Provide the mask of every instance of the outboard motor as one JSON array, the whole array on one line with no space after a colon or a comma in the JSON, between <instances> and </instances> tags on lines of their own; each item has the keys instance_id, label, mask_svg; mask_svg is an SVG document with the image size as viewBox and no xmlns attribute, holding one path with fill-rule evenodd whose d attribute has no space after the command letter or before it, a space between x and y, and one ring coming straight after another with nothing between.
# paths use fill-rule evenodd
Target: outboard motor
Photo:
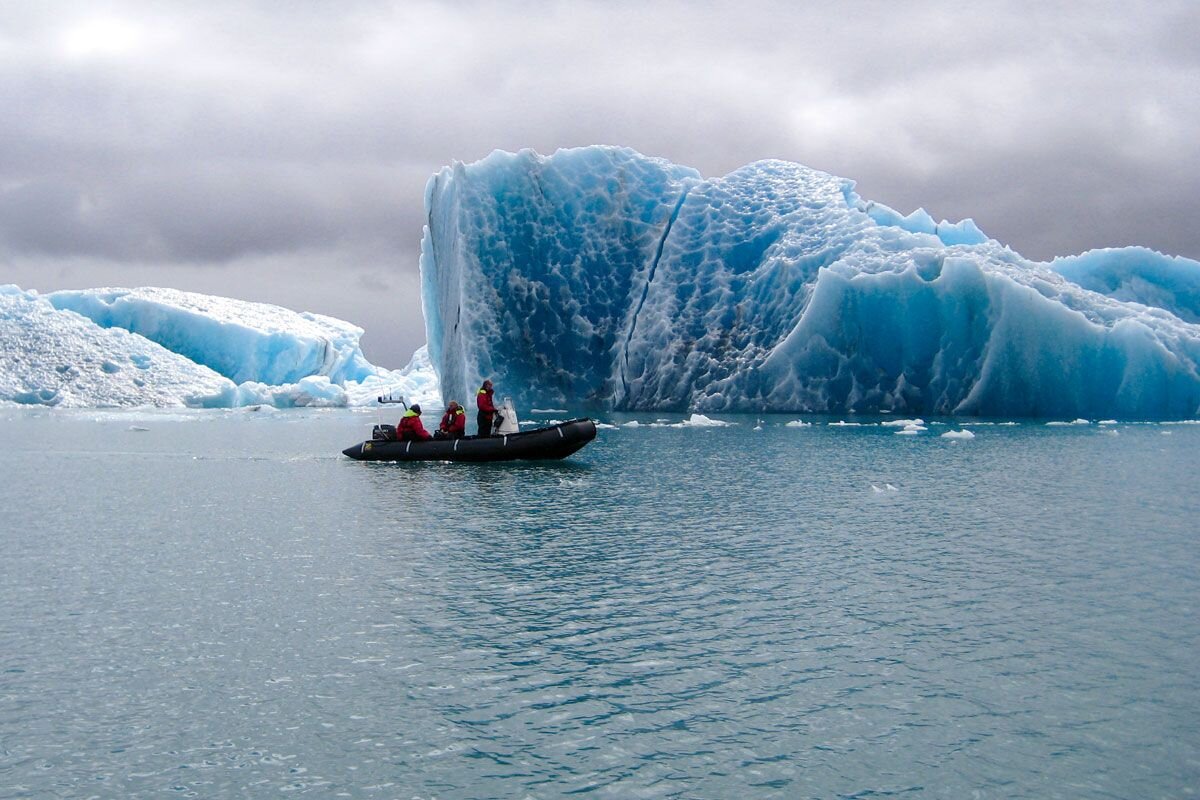
<instances>
[{"instance_id":1,"label":"outboard motor","mask_svg":"<svg viewBox=\"0 0 1200 800\"><path fill-rule=\"evenodd\" d=\"M498 411L499 419L494 433L504 435L518 433L520 432L519 423L513 402L510 397L505 397L503 402Z\"/></svg>"},{"instance_id":2,"label":"outboard motor","mask_svg":"<svg viewBox=\"0 0 1200 800\"><path fill-rule=\"evenodd\" d=\"M377 401L379 408L380 422L374 426L372 433L372 441L395 441L397 437L396 426L382 423L382 416L383 406L397 404L401 405L407 410L408 406L404 396L396 397L390 393L385 396L378 396Z\"/></svg>"}]
</instances>

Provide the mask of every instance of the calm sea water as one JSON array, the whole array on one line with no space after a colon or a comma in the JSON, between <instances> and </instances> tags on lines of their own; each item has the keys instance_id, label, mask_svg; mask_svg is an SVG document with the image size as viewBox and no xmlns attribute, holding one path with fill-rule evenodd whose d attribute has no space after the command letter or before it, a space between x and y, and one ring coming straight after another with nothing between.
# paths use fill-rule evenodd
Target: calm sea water
<instances>
[{"instance_id":1,"label":"calm sea water","mask_svg":"<svg viewBox=\"0 0 1200 800\"><path fill-rule=\"evenodd\" d=\"M571 461L546 465L362 464L340 457L340 449L364 437L375 415L361 412L8 412L0 422L0 797L167 797L554 798L577 794L608 798L861 798L892 795L947 798L1180 798L1200 792L1200 498L1200 426L979 426L970 442L942 439L946 426L908 437L881 426L785 428L789 417L725 418L739 424L719 429L648 427L607 429Z\"/></svg>"}]
</instances>

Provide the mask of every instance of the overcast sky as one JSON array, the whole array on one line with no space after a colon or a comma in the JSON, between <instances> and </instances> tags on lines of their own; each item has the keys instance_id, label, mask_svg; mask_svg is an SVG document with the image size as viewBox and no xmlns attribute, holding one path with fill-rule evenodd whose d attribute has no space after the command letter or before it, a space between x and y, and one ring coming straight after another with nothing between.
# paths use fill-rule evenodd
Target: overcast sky
<instances>
[{"instance_id":1,"label":"overcast sky","mask_svg":"<svg viewBox=\"0 0 1200 800\"><path fill-rule=\"evenodd\" d=\"M157 285L268 302L337 316L363 326L366 356L382 366L401 367L424 340L417 270L425 181L445 163L480 159L494 149L553 149L599 143L626 145L718 176L762 157L788 159L858 181L858 194L906 213L921 205L938 219L974 218L983 230L1028 257L1044 259L1097 247L1137 244L1200 259L1200 3L610 2L513 3L325 2L0 2L0 282L38 289Z\"/></svg>"}]
</instances>

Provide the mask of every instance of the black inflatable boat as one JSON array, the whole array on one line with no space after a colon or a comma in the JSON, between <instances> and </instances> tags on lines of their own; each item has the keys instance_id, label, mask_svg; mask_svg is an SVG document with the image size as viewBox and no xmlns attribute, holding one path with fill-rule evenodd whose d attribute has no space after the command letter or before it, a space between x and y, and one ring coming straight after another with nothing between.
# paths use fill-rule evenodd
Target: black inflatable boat
<instances>
[{"instance_id":1,"label":"black inflatable boat","mask_svg":"<svg viewBox=\"0 0 1200 800\"><path fill-rule=\"evenodd\" d=\"M596 436L596 427L592 419L582 418L567 421L553 426L504 435L500 434L489 437L466 437L458 439L437 439L422 441L369 440L346 449L342 452L351 459L381 461L450 461L481 462L515 460L548 460L565 458L582 448Z\"/></svg>"}]
</instances>

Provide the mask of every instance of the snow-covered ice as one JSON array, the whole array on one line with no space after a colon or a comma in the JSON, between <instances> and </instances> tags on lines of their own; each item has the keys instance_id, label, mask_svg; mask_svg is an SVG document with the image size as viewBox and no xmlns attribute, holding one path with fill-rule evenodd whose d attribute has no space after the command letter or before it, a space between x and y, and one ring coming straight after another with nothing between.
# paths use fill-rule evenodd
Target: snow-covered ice
<instances>
[{"instance_id":1,"label":"snow-covered ice","mask_svg":"<svg viewBox=\"0 0 1200 800\"><path fill-rule=\"evenodd\" d=\"M186 406L203 408L266 405L277 407L364 405L389 392L435 406L440 403L440 388L426 351L419 349L406 369L394 371L373 367L363 356L358 343L363 330L345 322L320 315L294 312L277 306L159 288L65 291L42 295L10 285L0 287L0 402L68 407Z\"/></svg>"}]
</instances>

